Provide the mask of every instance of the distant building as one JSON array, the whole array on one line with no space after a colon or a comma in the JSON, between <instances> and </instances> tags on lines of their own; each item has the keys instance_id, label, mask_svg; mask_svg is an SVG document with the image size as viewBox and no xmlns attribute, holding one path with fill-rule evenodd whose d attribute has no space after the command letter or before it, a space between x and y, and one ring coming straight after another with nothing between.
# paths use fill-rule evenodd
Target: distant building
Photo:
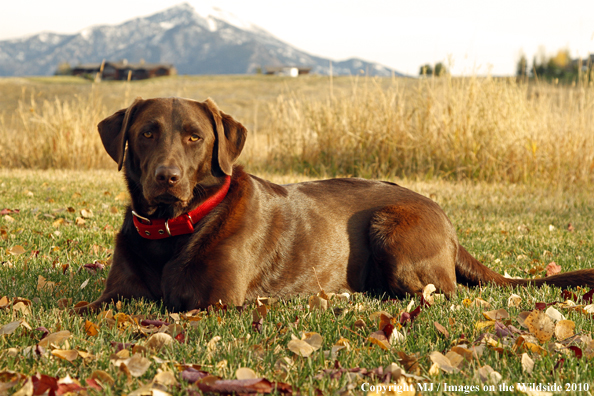
<instances>
[{"instance_id":1,"label":"distant building","mask_svg":"<svg viewBox=\"0 0 594 396\"><path fill-rule=\"evenodd\" d=\"M154 64L142 62L136 63L129 63L125 60L117 62L106 61L101 63L94 63L78 65L72 69L72 75L79 76L91 76L94 78L99 74L100 79L105 80L139 80L157 77L173 75L177 74L175 67L171 64Z\"/></svg>"},{"instance_id":2,"label":"distant building","mask_svg":"<svg viewBox=\"0 0 594 396\"><path fill-rule=\"evenodd\" d=\"M311 67L291 66L270 66L265 68L265 75L272 75L287 76L296 77L300 75L309 74Z\"/></svg>"},{"instance_id":3,"label":"distant building","mask_svg":"<svg viewBox=\"0 0 594 396\"><path fill-rule=\"evenodd\" d=\"M594 54L590 54L589 56L584 59L575 59L571 61L571 65L574 67L579 68L579 67L581 63L581 67L582 71L586 71L591 70L594 64Z\"/></svg>"}]
</instances>

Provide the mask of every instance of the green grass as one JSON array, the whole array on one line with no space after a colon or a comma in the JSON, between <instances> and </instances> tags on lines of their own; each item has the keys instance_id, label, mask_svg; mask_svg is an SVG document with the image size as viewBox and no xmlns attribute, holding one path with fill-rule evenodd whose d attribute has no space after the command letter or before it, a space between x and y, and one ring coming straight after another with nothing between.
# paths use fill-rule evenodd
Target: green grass
<instances>
[{"instance_id":1,"label":"green grass","mask_svg":"<svg viewBox=\"0 0 594 396\"><path fill-rule=\"evenodd\" d=\"M115 232L121 223L125 202L115 199L125 188L121 176L114 171L52 171L0 170L0 208L21 209L19 214L10 214L14 222L0 219L0 297L22 297L33 301L30 314L23 316L32 329L43 326L50 331L69 330L72 334L68 341L70 348L91 352L96 358L83 362L80 357L72 363L53 356L43 359L26 358L22 350L39 342L41 332L20 327L14 333L0 337L0 372L10 370L29 376L39 373L62 378L68 374L83 384L95 370L105 370L116 380L114 387L107 387L101 394L129 393L150 381L160 369L175 370L174 363L192 363L201 365L203 370L227 379L234 379L237 367L248 367L270 380L288 383L305 394L315 394L317 388L324 394L332 394L351 385L357 395L363 382L378 383L367 377L349 379L346 374L336 380L327 375L316 376L335 364L323 354L342 337L349 339L352 349L337 352L340 367L373 369L394 362L400 365L398 351L419 355L420 374L435 384L482 385L476 374L479 367L489 365L503 376L501 383L587 383L593 386L592 359L567 356L563 368L553 369L563 355L557 351L544 356L528 352L535 362L533 374L523 373L519 354L500 355L488 346L483 355L456 374L441 373L432 377L428 373L432 364L428 356L433 351L448 352L454 341L463 335L472 343L483 331L476 330L475 323L486 320L481 313L490 309L464 306L463 300L481 298L491 303L492 309L505 308L510 314L511 324L519 328L516 318L519 312L534 309L534 303L561 301L560 290L548 287L513 290L491 287L476 289L460 288L456 297L425 309L411 325L405 326L406 340L385 351L365 340L379 326L369 318L374 312L385 311L398 318L411 300L381 301L357 293L347 302L335 302L329 311L308 310L307 296L279 302L272 306L259 333L252 329L252 311L256 304L249 301L246 309L209 312L195 328L183 321L186 331L186 344L176 343L159 351L145 353L152 363L144 375L129 382L109 360L115 350L109 342L133 342L143 345L147 340L131 326L124 330L109 326L92 315L82 318L58 307L58 299L71 298L73 303L93 300L99 296L107 270L92 275L81 266L96 261L109 262ZM530 271L554 261L566 271L593 266L594 209L591 190L572 189L556 190L542 186L402 180L396 180L400 184L433 198L442 206L457 228L461 243L474 255L495 270L517 276L533 277ZM306 358L296 356L286 348L292 334L298 337L301 332L318 332L324 339L322 348ZM168 312L156 302L129 301L113 311L168 320ZM575 322L577 334L591 334L593 329L591 317L559 308L567 318ZM23 317L21 313L0 308L0 326ZM196 386L186 384L176 372L180 387L169 387L170 394L185 394ZM84 330L85 319L100 325L98 336L88 336ZM520 308L507 308L507 299L513 291L522 297ZM295 364L287 370L275 369L275 361L289 356ZM52 290L37 290L39 275L58 285ZM82 209L91 210L94 215L81 226L75 225ZM304 179L298 176L263 175L275 181L288 182ZM216 350L210 355L206 344L215 336L221 337ZM450 338L446 339L435 330L434 320L449 330ZM26 252L17 256L7 253L15 245L22 245ZM367 326L361 330L352 325L361 318ZM59 217L65 219L63 225L53 225ZM23 387L22 380L9 394ZM567 230L568 222L574 226L574 233ZM157 364L154 355L166 362ZM534 275L545 276L541 269ZM81 285L88 280L87 286L81 290Z\"/></svg>"}]
</instances>

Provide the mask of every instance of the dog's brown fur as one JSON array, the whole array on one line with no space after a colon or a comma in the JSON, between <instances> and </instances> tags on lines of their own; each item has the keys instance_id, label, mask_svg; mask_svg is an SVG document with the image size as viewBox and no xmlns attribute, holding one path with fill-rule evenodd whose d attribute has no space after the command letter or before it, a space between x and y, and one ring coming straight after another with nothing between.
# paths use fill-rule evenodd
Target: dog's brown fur
<instances>
[{"instance_id":1,"label":"dog's brown fur","mask_svg":"<svg viewBox=\"0 0 594 396\"><path fill-rule=\"evenodd\" d=\"M588 269L532 280L507 279L484 266L459 245L453 226L438 205L430 199L392 183L353 178L318 181L287 185L277 185L245 173L241 167L233 166L245 143L247 132L242 125L218 109L210 99L204 102L175 98L145 100L137 99L129 108L121 110L101 122L98 128L107 152L121 167L125 163L125 176L132 199L116 242L115 251L105 290L98 300L80 310L97 309L104 303L123 298L143 298L163 301L169 309L184 310L206 307L219 301L237 306L258 296L285 296L317 292L320 286L327 292L369 292L400 297L410 294L419 294L431 282L444 294L453 295L457 284L534 285L550 284L562 287L586 285L594 288L594 270ZM149 218L172 218L193 209L220 188L227 174L233 176L227 197L209 214L195 225L195 233L158 240L149 240L140 237L133 224L131 210Z\"/></svg>"}]
</instances>

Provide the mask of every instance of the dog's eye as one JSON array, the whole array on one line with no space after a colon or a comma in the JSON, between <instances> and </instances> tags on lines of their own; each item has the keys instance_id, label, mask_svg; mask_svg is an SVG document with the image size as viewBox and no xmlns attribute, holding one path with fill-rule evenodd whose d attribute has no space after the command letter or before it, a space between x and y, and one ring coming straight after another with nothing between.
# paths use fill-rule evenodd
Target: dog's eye
<instances>
[{"instance_id":1,"label":"dog's eye","mask_svg":"<svg viewBox=\"0 0 594 396\"><path fill-rule=\"evenodd\" d=\"M195 142L199 140L200 140L200 136L199 136L195 134L191 135L189 139L191 142Z\"/></svg>"},{"instance_id":2,"label":"dog's eye","mask_svg":"<svg viewBox=\"0 0 594 396\"><path fill-rule=\"evenodd\" d=\"M153 134L152 132L145 132L144 131L143 136L147 138L152 138Z\"/></svg>"}]
</instances>

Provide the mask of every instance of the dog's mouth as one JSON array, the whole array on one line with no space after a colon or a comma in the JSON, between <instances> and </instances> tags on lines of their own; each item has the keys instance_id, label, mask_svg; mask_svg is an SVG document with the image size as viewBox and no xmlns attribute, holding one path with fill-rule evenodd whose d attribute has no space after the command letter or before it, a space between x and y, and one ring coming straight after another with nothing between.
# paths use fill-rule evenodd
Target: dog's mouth
<instances>
[{"instance_id":1,"label":"dog's mouth","mask_svg":"<svg viewBox=\"0 0 594 396\"><path fill-rule=\"evenodd\" d=\"M160 204L168 205L172 205L174 204L183 202L183 200L178 197L177 196L170 193L164 193L152 199L152 202L157 205L162 205Z\"/></svg>"},{"instance_id":2,"label":"dog's mouth","mask_svg":"<svg viewBox=\"0 0 594 396\"><path fill-rule=\"evenodd\" d=\"M178 196L168 192L158 195L147 199L148 207L146 211L148 215L154 215L160 217L166 217L170 218L175 217L184 212L189 201Z\"/></svg>"}]
</instances>

